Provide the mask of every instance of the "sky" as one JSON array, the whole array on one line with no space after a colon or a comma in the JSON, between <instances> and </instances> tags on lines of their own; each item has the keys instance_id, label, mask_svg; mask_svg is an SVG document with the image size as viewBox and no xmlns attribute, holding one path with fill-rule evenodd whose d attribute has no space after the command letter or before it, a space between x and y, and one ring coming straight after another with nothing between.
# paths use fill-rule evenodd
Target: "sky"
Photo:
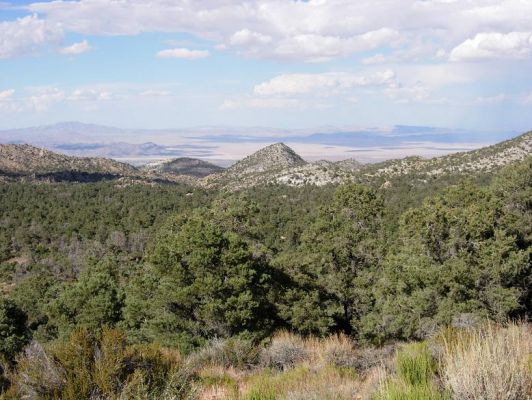
<instances>
[{"instance_id":1,"label":"sky","mask_svg":"<svg viewBox=\"0 0 532 400\"><path fill-rule=\"evenodd\" d=\"M33 2L0 0L0 130L73 120L129 128L180 128L198 126L263 126L280 128L357 127L377 127L397 125L415 125L484 130L526 131L532 128L532 0L297 0L230 1L226 0L96 0Z\"/></svg>"}]
</instances>

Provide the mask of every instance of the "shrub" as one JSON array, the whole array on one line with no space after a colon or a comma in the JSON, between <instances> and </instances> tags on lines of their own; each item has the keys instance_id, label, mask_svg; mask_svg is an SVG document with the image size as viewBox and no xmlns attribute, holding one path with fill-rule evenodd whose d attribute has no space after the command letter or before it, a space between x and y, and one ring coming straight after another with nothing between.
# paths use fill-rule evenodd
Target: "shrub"
<instances>
[{"instance_id":1,"label":"shrub","mask_svg":"<svg viewBox=\"0 0 532 400\"><path fill-rule=\"evenodd\" d=\"M200 364L214 365L226 368L232 367L237 368L242 368L249 367L258 363L259 359L259 350L252 341L238 338L221 339L217 338L209 341L207 345L205 346L192 357L194 361Z\"/></svg>"},{"instance_id":2,"label":"shrub","mask_svg":"<svg viewBox=\"0 0 532 400\"><path fill-rule=\"evenodd\" d=\"M294 367L297 363L301 362L308 358L309 354L304 342L300 337L286 332L282 332L275 335L272 340L270 346L264 349L261 354L261 362L264 366L284 370Z\"/></svg>"},{"instance_id":3,"label":"shrub","mask_svg":"<svg viewBox=\"0 0 532 400\"><path fill-rule=\"evenodd\" d=\"M0 297L0 355L8 359L12 360L19 351L28 343L30 335L26 325L27 319L27 315L11 300Z\"/></svg>"},{"instance_id":4,"label":"shrub","mask_svg":"<svg viewBox=\"0 0 532 400\"><path fill-rule=\"evenodd\" d=\"M26 347L19 358L17 367L18 373L16 376L15 386L12 391L28 398L49 398L58 397L64 388L66 376L66 371L53 360L44 349L40 343L36 342L32 342L29 346Z\"/></svg>"},{"instance_id":5,"label":"shrub","mask_svg":"<svg viewBox=\"0 0 532 400\"><path fill-rule=\"evenodd\" d=\"M339 335L337 336L331 336L323 340L323 348L322 352L327 364L337 367L350 368L355 367L357 355L356 355L353 343L346 335Z\"/></svg>"},{"instance_id":6,"label":"shrub","mask_svg":"<svg viewBox=\"0 0 532 400\"><path fill-rule=\"evenodd\" d=\"M66 399L94 398L111 399L185 399L192 391L194 372L193 367L181 361L179 354L171 351L164 351L154 344L128 346L124 334L116 329L103 328L98 338L91 337L86 330L75 330L67 341L56 342L44 348L36 342L30 345L18 359L17 371L12 378L11 398Z\"/></svg>"},{"instance_id":7,"label":"shrub","mask_svg":"<svg viewBox=\"0 0 532 400\"><path fill-rule=\"evenodd\" d=\"M511 325L506 328L500 328L490 325L467 334L467 339L462 342L455 340L445 345L443 361L443 380L452 393L453 399L484 400L515 400L527 398L532 391L532 379L530 371L530 354L532 350L532 335L529 324Z\"/></svg>"},{"instance_id":8,"label":"shrub","mask_svg":"<svg viewBox=\"0 0 532 400\"><path fill-rule=\"evenodd\" d=\"M386 363L392 358L396 352L396 345L388 345L381 347L369 347L358 350L356 354L355 362L354 366L357 371L364 373L376 367L381 366Z\"/></svg>"}]
</instances>

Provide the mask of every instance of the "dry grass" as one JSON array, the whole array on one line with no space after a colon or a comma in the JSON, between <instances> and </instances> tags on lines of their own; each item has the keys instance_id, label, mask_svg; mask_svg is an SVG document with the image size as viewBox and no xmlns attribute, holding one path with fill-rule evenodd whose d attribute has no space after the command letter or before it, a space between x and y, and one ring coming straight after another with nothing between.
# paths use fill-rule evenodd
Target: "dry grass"
<instances>
[{"instance_id":1,"label":"dry grass","mask_svg":"<svg viewBox=\"0 0 532 400\"><path fill-rule=\"evenodd\" d=\"M221 365L217 368L207 364L199 374L205 387L199 399L206 400L222 399L229 400L268 400L273 399L302 400L355 399L363 386L354 367L356 358L356 354L353 341L346 336L332 336L324 339L314 338L306 338L286 332L279 332L272 339L269 345L262 349L260 356L260 363L253 369L226 369ZM372 390L367 387L363 389L368 393Z\"/></svg>"},{"instance_id":2,"label":"dry grass","mask_svg":"<svg viewBox=\"0 0 532 400\"><path fill-rule=\"evenodd\" d=\"M306 338L283 331L276 334L272 339L271 344L262 351L261 358L261 365L265 367L275 368L281 370L286 370L291 368L300 363L307 362L315 367L323 367L329 365L339 367L354 368L357 356L353 341L345 335L336 335L330 336L324 339L318 338Z\"/></svg>"},{"instance_id":3,"label":"dry grass","mask_svg":"<svg viewBox=\"0 0 532 400\"><path fill-rule=\"evenodd\" d=\"M312 368L306 363L297 366L288 371L282 372L270 370L265 370L260 373L250 377L247 383L247 387L243 394L243 399L267 399L271 398L275 399L298 400L334 400L332 399L344 400L353 399L358 391L359 383L356 378L356 374L352 371L336 368L331 366L319 369Z\"/></svg>"},{"instance_id":4,"label":"dry grass","mask_svg":"<svg viewBox=\"0 0 532 400\"><path fill-rule=\"evenodd\" d=\"M512 323L506 329L490 324L482 328L466 334L462 341L459 337L445 343L443 358L443 370L442 377L445 384L451 392L453 399L462 400L523 400L531 397L532 391L532 378L530 365L532 346L532 335L531 326L526 324L517 325Z\"/></svg>"}]
</instances>

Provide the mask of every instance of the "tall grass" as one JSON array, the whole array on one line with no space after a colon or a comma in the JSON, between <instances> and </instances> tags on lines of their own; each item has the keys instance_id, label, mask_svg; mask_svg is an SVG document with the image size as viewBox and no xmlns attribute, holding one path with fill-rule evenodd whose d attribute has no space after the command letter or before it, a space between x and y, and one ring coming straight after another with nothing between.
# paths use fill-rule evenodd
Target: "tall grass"
<instances>
[{"instance_id":1,"label":"tall grass","mask_svg":"<svg viewBox=\"0 0 532 400\"><path fill-rule=\"evenodd\" d=\"M443 381L452 393L453 399L462 400L522 400L532 398L532 376L530 363L532 347L532 335L531 326L527 324L516 325L511 323L506 329L490 324L467 335L466 340L460 340L444 341L445 345L443 359Z\"/></svg>"},{"instance_id":2,"label":"tall grass","mask_svg":"<svg viewBox=\"0 0 532 400\"><path fill-rule=\"evenodd\" d=\"M448 398L445 395L441 393L430 384L414 385L408 384L401 380L390 380L385 382L378 393L373 400L444 400Z\"/></svg>"},{"instance_id":3,"label":"tall grass","mask_svg":"<svg viewBox=\"0 0 532 400\"><path fill-rule=\"evenodd\" d=\"M406 346L397 353L397 365L400 376L409 384L414 386L427 385L430 383L436 370L436 362L430 352L427 344L423 342L424 343L412 343Z\"/></svg>"},{"instance_id":4,"label":"tall grass","mask_svg":"<svg viewBox=\"0 0 532 400\"><path fill-rule=\"evenodd\" d=\"M433 383L437 369L437 363L432 355L426 342L419 343L411 343L404 346L396 353L396 366L397 376L388 376L384 370L381 380L381 387L374 399L377 400L441 400L446 399L445 395L439 392L435 387Z\"/></svg>"}]
</instances>

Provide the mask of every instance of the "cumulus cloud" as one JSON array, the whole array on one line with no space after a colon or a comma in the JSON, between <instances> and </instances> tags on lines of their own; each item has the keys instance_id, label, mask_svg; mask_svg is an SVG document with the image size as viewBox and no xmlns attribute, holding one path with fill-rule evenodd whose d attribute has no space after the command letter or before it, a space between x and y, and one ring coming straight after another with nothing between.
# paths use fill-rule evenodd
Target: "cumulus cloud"
<instances>
[{"instance_id":1,"label":"cumulus cloud","mask_svg":"<svg viewBox=\"0 0 532 400\"><path fill-rule=\"evenodd\" d=\"M69 46L64 47L59 50L60 53L66 55L76 55L84 53L90 50L91 50L91 46L89 44L87 40L83 40L83 41L75 43Z\"/></svg>"},{"instance_id":2,"label":"cumulus cloud","mask_svg":"<svg viewBox=\"0 0 532 400\"><path fill-rule=\"evenodd\" d=\"M66 96L64 91L58 88L54 87L38 87L34 88L28 88L29 95L24 98L20 100L24 103L20 106L25 109L29 109L37 112L43 112L48 110L52 104L59 102L65 99Z\"/></svg>"},{"instance_id":3,"label":"cumulus cloud","mask_svg":"<svg viewBox=\"0 0 532 400\"><path fill-rule=\"evenodd\" d=\"M3 101L5 101L11 98L15 92L15 90L13 89L8 89L6 90L0 91L0 102Z\"/></svg>"},{"instance_id":4,"label":"cumulus cloud","mask_svg":"<svg viewBox=\"0 0 532 400\"><path fill-rule=\"evenodd\" d=\"M388 97L398 103L405 103L418 102L433 103L438 101L431 99L432 92L427 86L420 82L416 82L414 85L408 86L398 83L394 82L387 87L384 92Z\"/></svg>"},{"instance_id":5,"label":"cumulus cloud","mask_svg":"<svg viewBox=\"0 0 532 400\"><path fill-rule=\"evenodd\" d=\"M148 0L124 0L120 1L94 0L65 1L58 0L53 2L42 2L29 5L28 10L45 16L52 23L59 23L68 31L94 35L134 35L144 32L185 32L215 43L219 49L236 49L237 53L260 57L313 62L319 62L372 50L396 50L395 54L408 54L412 57L417 57L415 49L420 48L420 43L438 44L444 52L448 53L463 42L481 32L532 32L532 2L520 0L503 0L496 2L488 0L454 1L443 0L419 1L401 0L393 2L386 0L339 0L321 1L251 0L239 3L227 0L184 1ZM437 50L429 49L433 55Z\"/></svg>"},{"instance_id":6,"label":"cumulus cloud","mask_svg":"<svg viewBox=\"0 0 532 400\"><path fill-rule=\"evenodd\" d=\"M23 55L34 52L39 46L58 43L61 39L63 34L60 23L55 23L40 19L35 15L31 15L11 21L0 22L0 59L13 57Z\"/></svg>"},{"instance_id":7,"label":"cumulus cloud","mask_svg":"<svg viewBox=\"0 0 532 400\"><path fill-rule=\"evenodd\" d=\"M233 46L247 46L264 45L272 42L272 37L258 32L252 31L248 29L243 29L236 32L230 36L229 40L229 44Z\"/></svg>"},{"instance_id":8,"label":"cumulus cloud","mask_svg":"<svg viewBox=\"0 0 532 400\"><path fill-rule=\"evenodd\" d=\"M14 98L15 90L13 89L8 89L0 91L0 111L17 111L18 107L18 106L15 100L14 102Z\"/></svg>"},{"instance_id":9,"label":"cumulus cloud","mask_svg":"<svg viewBox=\"0 0 532 400\"><path fill-rule=\"evenodd\" d=\"M510 98L507 94L500 93L500 94L489 96L479 96L475 99L474 104L477 105L497 105L509 100L510 100Z\"/></svg>"},{"instance_id":10,"label":"cumulus cloud","mask_svg":"<svg viewBox=\"0 0 532 400\"><path fill-rule=\"evenodd\" d=\"M209 57L210 53L206 50L192 50L185 48L174 48L172 49L166 49L158 52L156 57L163 58L177 58L190 60L194 60Z\"/></svg>"},{"instance_id":11,"label":"cumulus cloud","mask_svg":"<svg viewBox=\"0 0 532 400\"><path fill-rule=\"evenodd\" d=\"M388 84L393 80L395 75L392 70L386 70L366 75L338 72L311 74L285 74L277 76L268 81L256 85L253 92L258 95L299 95L319 91L323 94L328 94L336 92L339 90L355 87L372 86L376 86Z\"/></svg>"},{"instance_id":12,"label":"cumulus cloud","mask_svg":"<svg viewBox=\"0 0 532 400\"><path fill-rule=\"evenodd\" d=\"M140 96L145 97L165 97L172 96L172 94L170 91L166 90L151 89L147 89L139 93Z\"/></svg>"},{"instance_id":13,"label":"cumulus cloud","mask_svg":"<svg viewBox=\"0 0 532 400\"><path fill-rule=\"evenodd\" d=\"M494 59L522 59L530 57L532 53L532 32L517 32L503 33L491 32L489 33L478 33L472 38L465 41L453 49L450 54L450 60L455 62L464 61L478 61Z\"/></svg>"},{"instance_id":14,"label":"cumulus cloud","mask_svg":"<svg viewBox=\"0 0 532 400\"><path fill-rule=\"evenodd\" d=\"M104 90L95 88L82 88L80 89L76 89L71 92L66 98L67 100L72 101L106 101L110 100L114 98L114 94L108 90Z\"/></svg>"},{"instance_id":15,"label":"cumulus cloud","mask_svg":"<svg viewBox=\"0 0 532 400\"><path fill-rule=\"evenodd\" d=\"M525 95L522 101L522 104L527 105L532 105L532 93L528 93L530 94Z\"/></svg>"},{"instance_id":16,"label":"cumulus cloud","mask_svg":"<svg viewBox=\"0 0 532 400\"><path fill-rule=\"evenodd\" d=\"M301 101L297 99L285 98L265 98L249 97L249 98L225 100L219 109L225 110L240 109L244 108L257 109L274 109L297 108L301 108L303 105Z\"/></svg>"}]
</instances>

